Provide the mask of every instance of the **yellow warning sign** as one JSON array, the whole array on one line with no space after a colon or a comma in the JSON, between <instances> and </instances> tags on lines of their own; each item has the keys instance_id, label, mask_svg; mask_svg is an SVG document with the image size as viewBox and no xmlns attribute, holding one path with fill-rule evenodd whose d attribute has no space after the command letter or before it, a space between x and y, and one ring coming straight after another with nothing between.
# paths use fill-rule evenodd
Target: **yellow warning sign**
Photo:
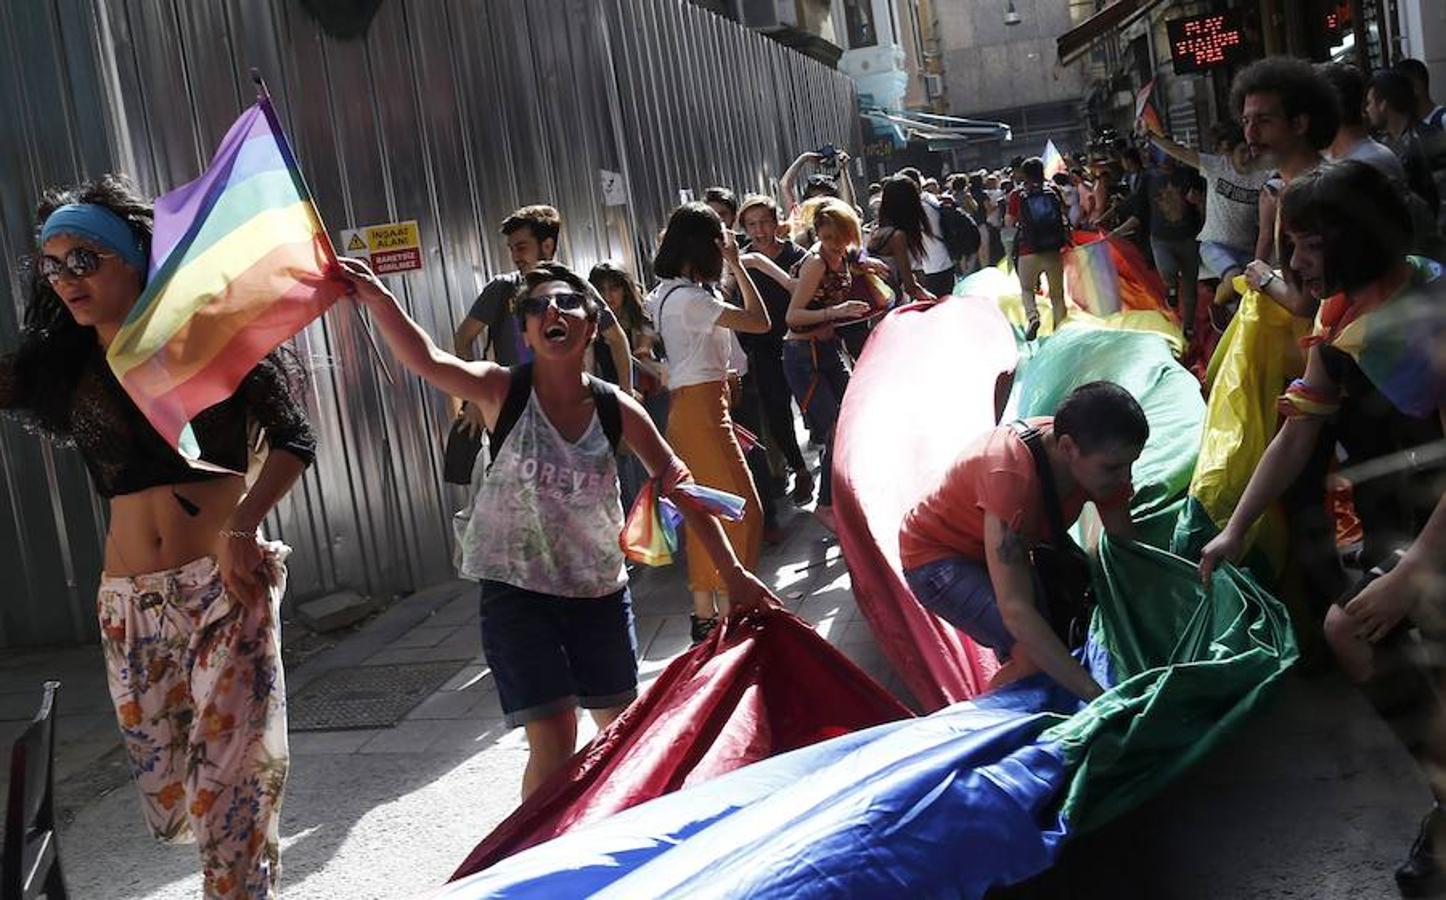
<instances>
[{"instance_id":1,"label":"yellow warning sign","mask_svg":"<svg viewBox=\"0 0 1446 900\"><path fill-rule=\"evenodd\" d=\"M420 238L417 220L364 227L368 250L372 253L405 250L415 250L420 248Z\"/></svg>"},{"instance_id":2,"label":"yellow warning sign","mask_svg":"<svg viewBox=\"0 0 1446 900\"><path fill-rule=\"evenodd\" d=\"M416 220L404 221L342 230L337 246L343 255L367 261L377 274L392 274L422 269L422 258L419 227Z\"/></svg>"}]
</instances>

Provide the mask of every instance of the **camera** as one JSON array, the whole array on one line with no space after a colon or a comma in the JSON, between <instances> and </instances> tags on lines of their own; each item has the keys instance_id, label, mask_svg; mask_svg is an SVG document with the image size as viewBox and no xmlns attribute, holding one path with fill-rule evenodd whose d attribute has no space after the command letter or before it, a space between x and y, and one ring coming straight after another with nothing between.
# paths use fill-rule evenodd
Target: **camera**
<instances>
[{"instance_id":1,"label":"camera","mask_svg":"<svg viewBox=\"0 0 1446 900\"><path fill-rule=\"evenodd\" d=\"M839 173L840 167L837 149L831 144L826 144L815 151L821 158L818 165L821 172L836 178Z\"/></svg>"}]
</instances>

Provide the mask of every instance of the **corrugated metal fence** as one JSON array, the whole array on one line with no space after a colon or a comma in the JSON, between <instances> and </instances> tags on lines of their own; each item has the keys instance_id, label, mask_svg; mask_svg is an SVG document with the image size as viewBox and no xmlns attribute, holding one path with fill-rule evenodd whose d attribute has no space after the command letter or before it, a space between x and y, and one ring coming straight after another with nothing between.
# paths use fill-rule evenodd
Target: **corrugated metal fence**
<instances>
[{"instance_id":1,"label":"corrugated metal fence","mask_svg":"<svg viewBox=\"0 0 1446 900\"><path fill-rule=\"evenodd\" d=\"M767 190L797 152L827 142L857 148L856 99L849 79L728 21L677 0L385 0L362 40L330 38L293 0L25 0L0 7L0 249L14 303L0 305L0 347L14 347L22 305L18 259L32 250L32 210L41 189L110 171L127 172L152 195L196 177L234 117L254 98L246 73L252 65L264 74L330 229L414 218L420 221L426 268L391 281L414 317L443 345L487 278L510 265L496 224L525 202L553 202L565 217L561 257L580 270L609 257L637 266L682 190L726 183L739 191ZM318 462L273 517L269 529L292 545L291 599L351 588L372 596L407 591L451 576L449 515L465 498L440 482L440 443L448 422L445 398L403 372L393 387L377 372L352 313L339 307L297 339L311 363L310 404L322 446ZM0 423L0 646L87 640L94 635L91 602L101 565L104 513L73 450L52 447L7 422ZM623 174L630 203L606 206L599 170Z\"/></svg>"}]
</instances>

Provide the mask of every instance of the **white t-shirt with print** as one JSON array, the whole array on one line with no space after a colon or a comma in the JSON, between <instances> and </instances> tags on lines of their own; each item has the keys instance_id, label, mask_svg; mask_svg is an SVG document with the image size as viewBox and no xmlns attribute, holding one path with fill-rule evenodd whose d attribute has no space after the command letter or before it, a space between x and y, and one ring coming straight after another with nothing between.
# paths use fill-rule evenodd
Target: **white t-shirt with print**
<instances>
[{"instance_id":1,"label":"white t-shirt with print","mask_svg":"<svg viewBox=\"0 0 1446 900\"><path fill-rule=\"evenodd\" d=\"M717 325L718 318L727 310L734 309L715 293L682 277L662 281L645 300L645 311L655 324L667 353L669 388L675 390L692 385L726 380L735 342L731 330Z\"/></svg>"},{"instance_id":2,"label":"white t-shirt with print","mask_svg":"<svg viewBox=\"0 0 1446 900\"><path fill-rule=\"evenodd\" d=\"M1250 251L1254 249L1259 226L1259 195L1270 173L1262 170L1242 174L1236 168L1229 156L1201 153L1199 171L1206 181L1207 189L1206 214L1198 239Z\"/></svg>"}]
</instances>

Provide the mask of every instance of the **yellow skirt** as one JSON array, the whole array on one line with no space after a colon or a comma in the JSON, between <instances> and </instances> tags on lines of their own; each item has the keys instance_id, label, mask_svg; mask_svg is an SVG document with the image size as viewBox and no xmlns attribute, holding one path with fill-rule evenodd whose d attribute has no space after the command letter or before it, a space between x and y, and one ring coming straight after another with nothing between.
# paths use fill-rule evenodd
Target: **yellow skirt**
<instances>
[{"instance_id":1,"label":"yellow skirt","mask_svg":"<svg viewBox=\"0 0 1446 900\"><path fill-rule=\"evenodd\" d=\"M666 437L675 452L689 469L697 483L742 496L746 501L744 517L738 522L722 522L724 530L740 563L751 571L757 567L762 547L763 517L758 495L734 432L731 418L724 396L724 383L720 381L688 386L672 391ZM689 529L686 533L686 548L690 589L694 591L721 591L727 589L704 546Z\"/></svg>"}]
</instances>

